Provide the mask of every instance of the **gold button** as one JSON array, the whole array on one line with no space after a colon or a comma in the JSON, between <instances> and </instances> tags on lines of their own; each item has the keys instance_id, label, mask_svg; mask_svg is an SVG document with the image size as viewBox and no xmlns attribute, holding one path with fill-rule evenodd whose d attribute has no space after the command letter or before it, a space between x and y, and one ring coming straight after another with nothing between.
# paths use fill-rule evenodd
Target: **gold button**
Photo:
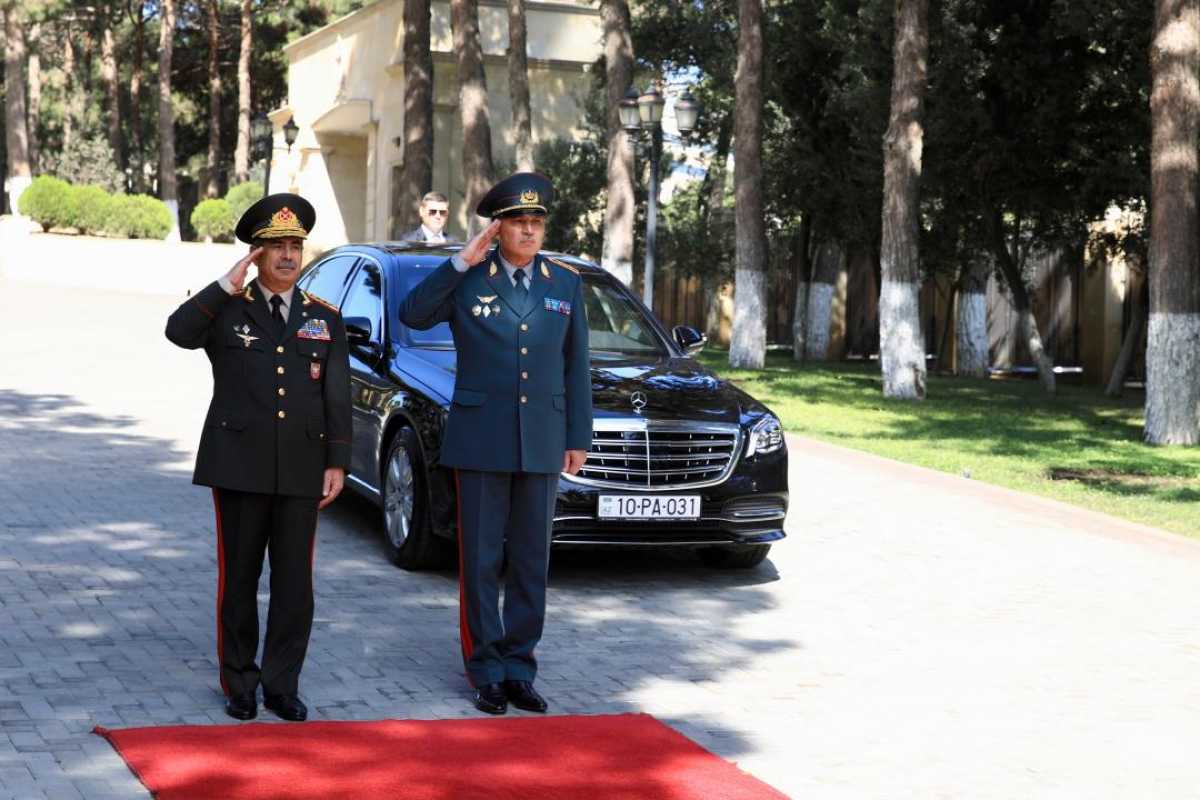
<instances>
[{"instance_id":1,"label":"gold button","mask_svg":"<svg viewBox=\"0 0 1200 800\"><path fill-rule=\"evenodd\" d=\"M277 374L284 374L284 367L282 366L278 366L276 372L277 370Z\"/></svg>"},{"instance_id":2,"label":"gold button","mask_svg":"<svg viewBox=\"0 0 1200 800\"><path fill-rule=\"evenodd\" d=\"M276 351L278 353L282 354L284 351L284 347L282 346L277 346Z\"/></svg>"},{"instance_id":3,"label":"gold button","mask_svg":"<svg viewBox=\"0 0 1200 800\"><path fill-rule=\"evenodd\" d=\"M527 396L522 395L520 398L520 402L524 404L528 402L528 400Z\"/></svg>"},{"instance_id":4,"label":"gold button","mask_svg":"<svg viewBox=\"0 0 1200 800\"><path fill-rule=\"evenodd\" d=\"M529 375L530 374L526 371L522 371L521 376L522 379L528 379Z\"/></svg>"},{"instance_id":5,"label":"gold button","mask_svg":"<svg viewBox=\"0 0 1200 800\"><path fill-rule=\"evenodd\" d=\"M521 331L526 331L528 330L528 326L526 323L522 323L520 327Z\"/></svg>"},{"instance_id":6,"label":"gold button","mask_svg":"<svg viewBox=\"0 0 1200 800\"><path fill-rule=\"evenodd\" d=\"M527 355L528 353L528 348L526 347L521 347L520 351L522 355Z\"/></svg>"},{"instance_id":7,"label":"gold button","mask_svg":"<svg viewBox=\"0 0 1200 800\"><path fill-rule=\"evenodd\" d=\"M286 417L286 412L282 410L281 410L279 411L278 412L278 418L282 419Z\"/></svg>"},{"instance_id":8,"label":"gold button","mask_svg":"<svg viewBox=\"0 0 1200 800\"><path fill-rule=\"evenodd\" d=\"M278 395L281 396L285 396L286 392L285 388L281 387L279 388L278 389Z\"/></svg>"}]
</instances>

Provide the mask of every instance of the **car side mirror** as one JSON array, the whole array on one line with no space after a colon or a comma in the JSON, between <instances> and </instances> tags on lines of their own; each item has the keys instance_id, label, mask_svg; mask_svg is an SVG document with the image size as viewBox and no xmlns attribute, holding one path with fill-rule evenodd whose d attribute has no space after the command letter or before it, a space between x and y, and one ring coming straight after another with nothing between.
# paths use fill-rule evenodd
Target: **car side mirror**
<instances>
[{"instance_id":1,"label":"car side mirror","mask_svg":"<svg viewBox=\"0 0 1200 800\"><path fill-rule=\"evenodd\" d=\"M368 318L362 317L349 317L344 320L347 334L347 340L350 345L367 346L371 346L372 332L372 323Z\"/></svg>"},{"instance_id":2,"label":"car side mirror","mask_svg":"<svg viewBox=\"0 0 1200 800\"><path fill-rule=\"evenodd\" d=\"M707 341L707 335L698 330L689 326L681 326L674 327L672 333L676 342L685 352L689 357L698 353L705 347Z\"/></svg>"}]
</instances>

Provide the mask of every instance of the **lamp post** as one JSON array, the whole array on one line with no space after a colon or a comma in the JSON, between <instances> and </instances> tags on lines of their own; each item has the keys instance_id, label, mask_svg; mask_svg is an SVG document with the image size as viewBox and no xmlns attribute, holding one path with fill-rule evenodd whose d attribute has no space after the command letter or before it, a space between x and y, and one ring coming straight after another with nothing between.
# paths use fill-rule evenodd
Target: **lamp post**
<instances>
[{"instance_id":1,"label":"lamp post","mask_svg":"<svg viewBox=\"0 0 1200 800\"><path fill-rule=\"evenodd\" d=\"M273 124L263 112L259 111L251 118L251 136L258 158L265 158L265 171L263 196L269 195L272 148L273 144Z\"/></svg>"},{"instance_id":2,"label":"lamp post","mask_svg":"<svg viewBox=\"0 0 1200 800\"><path fill-rule=\"evenodd\" d=\"M649 136L650 164L647 210L646 248L643 293L643 303L653 311L653 294L659 190L659 169L663 140L662 119L665 100L657 88L652 85L640 94L631 86L617 108L623 129L632 136L644 131ZM675 102L677 126L682 135L686 136L695 128L701 106L687 90Z\"/></svg>"}]
</instances>

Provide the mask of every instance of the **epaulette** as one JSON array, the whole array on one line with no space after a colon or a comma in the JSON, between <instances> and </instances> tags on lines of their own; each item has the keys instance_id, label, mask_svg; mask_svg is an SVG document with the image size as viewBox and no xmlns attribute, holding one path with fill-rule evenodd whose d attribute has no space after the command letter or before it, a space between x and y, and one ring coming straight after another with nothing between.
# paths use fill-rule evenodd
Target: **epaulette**
<instances>
[{"instance_id":1,"label":"epaulette","mask_svg":"<svg viewBox=\"0 0 1200 800\"><path fill-rule=\"evenodd\" d=\"M335 313L335 314L340 313L337 307L322 299L303 290L300 290L303 300L303 305L308 305L312 303L315 303L324 307Z\"/></svg>"},{"instance_id":2,"label":"epaulette","mask_svg":"<svg viewBox=\"0 0 1200 800\"><path fill-rule=\"evenodd\" d=\"M254 300L250 284L247 284L241 294L243 298L246 302L252 303Z\"/></svg>"},{"instance_id":3,"label":"epaulette","mask_svg":"<svg viewBox=\"0 0 1200 800\"><path fill-rule=\"evenodd\" d=\"M552 257L547 256L546 259L554 264L579 276L579 269L567 263Z\"/></svg>"}]
</instances>

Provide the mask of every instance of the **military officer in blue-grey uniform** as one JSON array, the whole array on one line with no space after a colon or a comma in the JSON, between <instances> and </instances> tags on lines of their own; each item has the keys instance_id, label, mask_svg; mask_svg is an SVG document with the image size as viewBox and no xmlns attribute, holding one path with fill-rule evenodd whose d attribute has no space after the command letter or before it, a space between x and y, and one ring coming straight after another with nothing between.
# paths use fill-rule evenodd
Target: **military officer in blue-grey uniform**
<instances>
[{"instance_id":1,"label":"military officer in blue-grey uniform","mask_svg":"<svg viewBox=\"0 0 1200 800\"><path fill-rule=\"evenodd\" d=\"M303 242L316 220L310 203L294 194L273 194L257 202L241 217L235 234L252 248L228 273L183 303L168 319L166 337L184 349L204 348L213 369L214 391L198 451L193 482L213 488L217 535L217 644L221 686L226 695L226 713L239 720L257 716L257 689L262 684L265 707L285 720L305 720L308 711L298 695L298 680L308 645L314 610L312 572L318 510L331 502L341 490L350 456L351 412L347 337L338 310L294 287L301 268ZM270 556L270 602L261 668L255 661L258 645L257 590L265 552ZM257 279L246 282L250 264L257 264Z\"/></svg>"},{"instance_id":2,"label":"military officer in blue-grey uniform","mask_svg":"<svg viewBox=\"0 0 1200 800\"><path fill-rule=\"evenodd\" d=\"M460 636L466 673L475 690L474 702L479 711L504 714L509 702L524 710L545 712L548 702L532 687L538 669L534 651L543 631L550 538L559 473L575 474L583 464L593 435L587 323L584 312L584 288L578 271L566 263L539 254L545 232L545 217L554 192L548 178L537 173L517 173L495 185L478 204L477 213L494 221L412 290L400 308L402 322L420 330L448 320L457 349L457 376L439 462L456 470L460 572ZM498 601L502 578L504 585L503 614ZM489 253L493 239L499 238L499 248Z\"/></svg>"}]
</instances>

